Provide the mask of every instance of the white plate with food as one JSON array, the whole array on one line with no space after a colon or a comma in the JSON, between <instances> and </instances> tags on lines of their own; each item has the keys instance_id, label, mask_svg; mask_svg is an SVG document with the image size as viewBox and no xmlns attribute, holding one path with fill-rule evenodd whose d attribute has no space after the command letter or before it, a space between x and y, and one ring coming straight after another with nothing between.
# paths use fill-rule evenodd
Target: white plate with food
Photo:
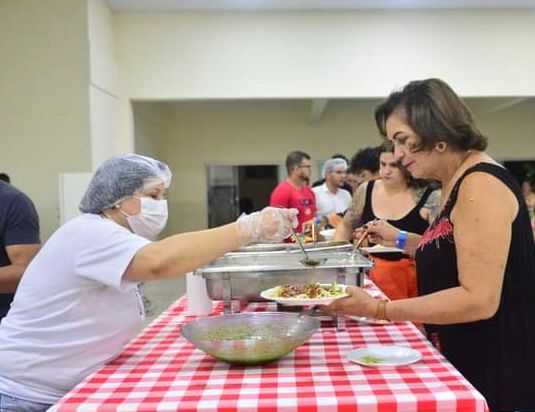
<instances>
[{"instance_id":1,"label":"white plate with food","mask_svg":"<svg viewBox=\"0 0 535 412\"><path fill-rule=\"evenodd\" d=\"M389 247L378 244L371 247L361 247L360 249L365 252L372 254L387 253L404 253L404 251L405 250L394 247Z\"/></svg>"},{"instance_id":2,"label":"white plate with food","mask_svg":"<svg viewBox=\"0 0 535 412\"><path fill-rule=\"evenodd\" d=\"M366 366L375 367L393 367L409 365L421 360L422 356L420 352L411 348L400 346L375 344L377 345L370 345L353 350L348 355L348 359L353 362Z\"/></svg>"},{"instance_id":3,"label":"white plate with food","mask_svg":"<svg viewBox=\"0 0 535 412\"><path fill-rule=\"evenodd\" d=\"M263 299L271 300L284 305L291 306L322 305L327 305L339 298L347 296L346 289L347 286L335 283L329 284L321 284L317 282L312 282L305 284L292 284L280 285L263 291L260 295Z\"/></svg>"}]
</instances>

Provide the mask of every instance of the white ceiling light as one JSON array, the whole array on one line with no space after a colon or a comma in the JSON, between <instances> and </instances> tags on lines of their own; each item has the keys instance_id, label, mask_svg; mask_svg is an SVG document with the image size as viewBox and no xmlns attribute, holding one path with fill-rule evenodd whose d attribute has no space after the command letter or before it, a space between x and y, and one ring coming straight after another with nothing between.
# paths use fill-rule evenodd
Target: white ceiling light
<instances>
[{"instance_id":1,"label":"white ceiling light","mask_svg":"<svg viewBox=\"0 0 535 412\"><path fill-rule=\"evenodd\" d=\"M213 11L234 10L344 10L403 9L535 9L535 0L105 0L112 10L120 12L168 12L209 10Z\"/></svg>"}]
</instances>

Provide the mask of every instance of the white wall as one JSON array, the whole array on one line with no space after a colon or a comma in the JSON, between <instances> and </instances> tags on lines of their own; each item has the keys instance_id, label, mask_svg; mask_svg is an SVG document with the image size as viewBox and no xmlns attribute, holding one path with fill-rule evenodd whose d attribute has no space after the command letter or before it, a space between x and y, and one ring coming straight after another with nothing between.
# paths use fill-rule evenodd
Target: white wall
<instances>
[{"instance_id":1,"label":"white wall","mask_svg":"<svg viewBox=\"0 0 535 412\"><path fill-rule=\"evenodd\" d=\"M168 234L207 228L207 209L206 164L282 164L288 152L298 149L308 152L312 157L313 164L336 153L343 153L350 158L361 147L378 145L381 141L373 119L373 108L376 102L368 100L342 101L331 101L322 118L313 124L309 122L310 101L300 100L286 101L266 101L191 103L135 103L136 147L140 153L156 157L168 163L173 170L173 180L168 195L170 206ZM469 103L480 128L489 138L489 153L500 160L535 158L535 102L525 107L514 107L494 113L495 103L471 99ZM317 172L313 169L313 179L317 178Z\"/></svg>"},{"instance_id":2,"label":"white wall","mask_svg":"<svg viewBox=\"0 0 535 412\"><path fill-rule=\"evenodd\" d=\"M174 141L174 135L178 132L174 126L174 118L172 109L168 104L160 103L151 103L149 104L138 104L134 105L134 125L136 138L135 141L136 153L156 158L167 162L175 156L177 152L181 153L180 158L184 153L181 149L180 145L168 155L167 150L170 141ZM179 209L174 202L174 198L170 197L168 200L171 212L171 221L175 218ZM181 169L174 171L173 181L180 179L180 175ZM167 225L166 231L162 234L171 233L176 233L176 231L169 231L170 225Z\"/></svg>"},{"instance_id":3,"label":"white wall","mask_svg":"<svg viewBox=\"0 0 535 412\"><path fill-rule=\"evenodd\" d=\"M118 75L114 41L112 12L102 0L88 0L88 27L90 72L89 95L90 102L91 148L92 170L96 169L104 160L118 153L120 147L119 138L120 122L118 92Z\"/></svg>"},{"instance_id":4,"label":"white wall","mask_svg":"<svg viewBox=\"0 0 535 412\"><path fill-rule=\"evenodd\" d=\"M26 192L34 200L40 217L42 238L46 239L59 224L59 211L58 174L64 172L77 172L90 170L89 111L88 86L89 70L87 32L87 9L85 0L1 0L0 5L0 169L10 174L14 185Z\"/></svg>"},{"instance_id":5,"label":"white wall","mask_svg":"<svg viewBox=\"0 0 535 412\"><path fill-rule=\"evenodd\" d=\"M118 113L117 98L90 84L89 89L90 109L89 113L90 117L91 151L92 170L95 170L104 160L118 153Z\"/></svg>"},{"instance_id":6,"label":"white wall","mask_svg":"<svg viewBox=\"0 0 535 412\"><path fill-rule=\"evenodd\" d=\"M535 11L421 11L288 12L196 13L164 14L116 14L117 55L120 62L120 86L123 94L133 99L258 98L281 97L383 97L396 86L400 86L413 79L433 76L444 78L463 96L516 96L535 95L535 55L532 51L535 43Z\"/></svg>"},{"instance_id":7,"label":"white wall","mask_svg":"<svg viewBox=\"0 0 535 412\"><path fill-rule=\"evenodd\" d=\"M535 42L535 11L461 11L276 12L144 14L115 14L115 30L119 71L120 92L125 98L145 101L136 105L135 113L145 112L144 119L135 119L137 146L142 151L150 139L160 141L151 145L153 152L172 166L174 173L173 184L169 195L173 215L170 220L170 231L201 229L206 226L206 195L205 166L210 163L245 164L280 163L288 151L298 148L309 152L316 159L323 159L337 151L350 155L360 147L377 143L371 106L359 111L358 106L329 102L326 114L318 124L309 124L310 100L271 104L266 99L279 98L290 99L311 98L384 97L393 89L415 78L440 77L447 81L463 96L535 96L535 53L529 52ZM484 114L479 123L490 126L491 153L503 158L520 158L534 149L532 107L521 113ZM174 106L173 135L143 126L149 119L149 100L175 100L217 99L222 103ZM228 99L263 99L263 103L235 105ZM143 128L142 144L137 136L139 127Z\"/></svg>"},{"instance_id":8,"label":"white wall","mask_svg":"<svg viewBox=\"0 0 535 412\"><path fill-rule=\"evenodd\" d=\"M460 94L480 96L535 96L535 11L393 12L307 12L139 14L114 15L101 0L1 0L0 9L0 170L11 174L15 185L26 191L35 202L41 218L44 240L59 224L58 174L89 172L102 160L117 151L130 151L134 149L131 99L147 100L203 98L341 97L384 96L394 87L414 77L440 76L449 81ZM288 147L311 147L310 137L336 136L342 131L329 120L314 128L300 130L292 116L307 120L310 109L307 103L289 114L249 114L260 123L249 121L247 112L224 119L217 114L174 114L171 129L163 119L158 127L145 128L145 146L170 159L175 167L176 192L187 190L188 195L180 228L202 227L205 221L204 172L195 165L210 162L278 162ZM501 140L499 152L509 158L532 152L535 138L522 134L520 147ZM503 135L516 136L520 122L533 126L522 113L513 123L499 122L499 117L488 119ZM269 138L269 132L287 136L287 141L272 147L257 144L257 139ZM213 120L226 125L221 131L208 124L194 124ZM331 154L329 145L317 152L317 157ZM347 116L334 110L329 116ZM268 122L282 120L280 128ZM534 109L526 109L531 119Z\"/></svg>"}]
</instances>

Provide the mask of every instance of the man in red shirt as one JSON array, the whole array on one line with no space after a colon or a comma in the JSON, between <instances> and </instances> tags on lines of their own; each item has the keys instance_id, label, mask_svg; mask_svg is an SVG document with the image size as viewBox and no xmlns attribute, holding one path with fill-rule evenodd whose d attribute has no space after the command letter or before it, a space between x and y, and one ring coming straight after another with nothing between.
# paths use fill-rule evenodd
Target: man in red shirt
<instances>
[{"instance_id":1,"label":"man in red shirt","mask_svg":"<svg viewBox=\"0 0 535 412\"><path fill-rule=\"evenodd\" d=\"M316 203L314 193L308 184L311 173L311 164L310 157L307 153L300 151L293 151L286 156L286 166L288 177L283 181L281 181L271 194L270 201L270 206L288 208L295 208L299 210L298 219L298 225L296 229L296 233L301 233L303 229L303 223L308 222L314 218L316 214Z\"/></svg>"}]
</instances>

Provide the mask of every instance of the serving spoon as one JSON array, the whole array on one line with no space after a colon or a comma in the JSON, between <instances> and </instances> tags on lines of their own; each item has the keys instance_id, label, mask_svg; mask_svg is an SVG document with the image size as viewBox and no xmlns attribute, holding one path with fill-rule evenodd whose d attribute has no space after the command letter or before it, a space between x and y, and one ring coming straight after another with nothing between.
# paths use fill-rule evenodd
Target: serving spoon
<instances>
[{"instance_id":1,"label":"serving spoon","mask_svg":"<svg viewBox=\"0 0 535 412\"><path fill-rule=\"evenodd\" d=\"M314 259L310 258L304 247L300 238L295 232L295 231L292 227L292 233L296 241L299 246L304 257L305 258L298 261L305 266L314 267L318 266L323 262L319 259Z\"/></svg>"}]
</instances>

